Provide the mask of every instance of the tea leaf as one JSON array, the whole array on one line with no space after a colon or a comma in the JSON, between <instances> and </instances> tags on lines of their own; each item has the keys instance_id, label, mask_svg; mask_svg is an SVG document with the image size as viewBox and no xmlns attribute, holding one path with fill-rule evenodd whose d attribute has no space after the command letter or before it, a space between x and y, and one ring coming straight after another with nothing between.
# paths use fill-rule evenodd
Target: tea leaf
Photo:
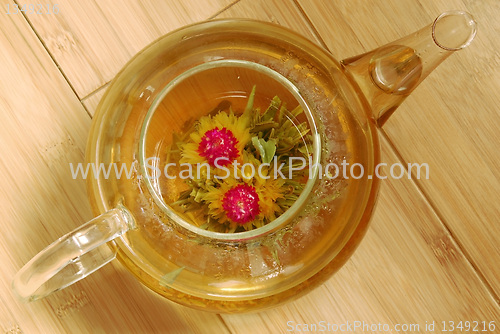
<instances>
[{"instance_id":1,"label":"tea leaf","mask_svg":"<svg viewBox=\"0 0 500 334\"><path fill-rule=\"evenodd\" d=\"M256 133L263 132L267 130L271 130L279 126L279 124L271 120L267 120L269 121L263 121L258 123L253 127L251 132Z\"/></svg>"},{"instance_id":2,"label":"tea leaf","mask_svg":"<svg viewBox=\"0 0 500 334\"><path fill-rule=\"evenodd\" d=\"M303 113L303 110L300 104L298 105L297 106L297 107L292 110L291 113L294 117L296 117L302 113Z\"/></svg>"},{"instance_id":3,"label":"tea leaf","mask_svg":"<svg viewBox=\"0 0 500 334\"><path fill-rule=\"evenodd\" d=\"M251 112L252 114L256 89L256 85L254 85L248 99L247 104L245 108L244 112L242 116L250 115Z\"/></svg>"},{"instance_id":4,"label":"tea leaf","mask_svg":"<svg viewBox=\"0 0 500 334\"><path fill-rule=\"evenodd\" d=\"M250 132L250 140L245 139L242 157L257 167L260 162L270 164L275 157L279 163L285 162L285 166L282 170L287 176L292 167L294 172L292 179L285 179L273 186L266 188L266 178L244 180L248 185L259 188L263 193L270 192L274 198L273 209L244 225L231 221L226 215L223 203L225 189L238 184L237 178L228 180L211 178L207 175L214 175L212 167L209 172L200 174L197 178L185 180L185 184L190 190L182 191L178 199L171 205L195 225L206 230L224 233L230 233L241 232L261 227L269 223L278 217L294 204L301 193L305 185L308 168L307 163L302 168L302 162L293 162L291 166L286 165L290 157L308 157L311 151L311 143L312 139L307 121L301 122L296 118L304 112L299 104L290 112L278 96L274 97L265 111L261 113L259 108L254 107L256 86L253 86L243 113L239 115L233 113L231 104L223 100L207 117L210 122L221 113L229 113L234 123ZM192 143L195 137L191 134L197 131L197 136L203 136L200 129L202 123L198 120L186 125L187 130L182 132L180 136L174 134L174 144L166 151L167 161L171 161L181 157L196 156L197 152L193 147ZM184 150L193 150L187 155ZM176 145L180 150L172 149Z\"/></svg>"},{"instance_id":5,"label":"tea leaf","mask_svg":"<svg viewBox=\"0 0 500 334\"><path fill-rule=\"evenodd\" d=\"M272 139L266 141L263 139L256 136L252 137L252 143L259 153L261 158L262 163L269 163L272 161L276 151L276 140Z\"/></svg>"},{"instance_id":6,"label":"tea leaf","mask_svg":"<svg viewBox=\"0 0 500 334\"><path fill-rule=\"evenodd\" d=\"M274 117L276 113L279 109L278 109L281 104L281 101L278 96L276 96L272 99L271 103L266 111L262 116L262 120L267 121L274 119Z\"/></svg>"},{"instance_id":7,"label":"tea leaf","mask_svg":"<svg viewBox=\"0 0 500 334\"><path fill-rule=\"evenodd\" d=\"M167 273L160 278L159 284L163 286L168 287L168 285L172 284L185 268L184 266Z\"/></svg>"}]
</instances>

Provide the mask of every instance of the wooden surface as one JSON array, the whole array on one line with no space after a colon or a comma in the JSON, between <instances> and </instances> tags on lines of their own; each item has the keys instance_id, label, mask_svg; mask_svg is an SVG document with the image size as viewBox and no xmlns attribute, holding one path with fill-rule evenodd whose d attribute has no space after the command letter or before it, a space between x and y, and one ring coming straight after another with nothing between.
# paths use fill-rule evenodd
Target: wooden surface
<instances>
[{"instance_id":1,"label":"wooden surface","mask_svg":"<svg viewBox=\"0 0 500 334\"><path fill-rule=\"evenodd\" d=\"M1 0L0 25L0 207L2 214L0 249L0 333L287 333L291 325L328 323L340 325L355 321L371 324L419 324L419 332L425 332L425 325L436 321L435 333L441 333L443 321L495 322L496 330L489 333L500 333L500 152L500 33L500 2L496 0L328 0L209 0L43 1L59 6L59 14L5 14L7 6L15 2ZM241 315L217 315L188 309L165 300L143 287L116 261L86 279L41 301L25 304L17 300L11 292L10 283L16 271L35 254L55 239L92 217L83 180L72 180L68 164L82 162L92 115L106 85L129 58L156 38L186 24L216 17L248 17L277 23L292 28L329 49L337 59L359 54L409 33L431 22L441 12L450 9L470 10L479 23L478 36L470 47L453 55L424 81L389 120L381 131L382 162L427 163L430 167L430 179L387 179L382 181L379 200L370 228L360 247L348 263L325 284L299 300L266 312ZM20 6L31 2L16 1Z\"/></svg>"}]
</instances>

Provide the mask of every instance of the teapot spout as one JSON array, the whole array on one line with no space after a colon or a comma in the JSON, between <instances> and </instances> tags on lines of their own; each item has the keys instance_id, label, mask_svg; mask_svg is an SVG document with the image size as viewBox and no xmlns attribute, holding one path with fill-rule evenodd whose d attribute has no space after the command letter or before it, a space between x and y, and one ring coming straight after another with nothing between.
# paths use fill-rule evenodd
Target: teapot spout
<instances>
[{"instance_id":1,"label":"teapot spout","mask_svg":"<svg viewBox=\"0 0 500 334\"><path fill-rule=\"evenodd\" d=\"M439 15L433 23L422 29L401 39L378 48L367 53L346 59L340 62L344 71L351 75L367 99L372 109L373 117L378 125L382 126L404 100L427 76L430 72L455 51L460 50L468 46L476 35L476 22L470 14L462 11L450 11Z\"/></svg>"}]
</instances>

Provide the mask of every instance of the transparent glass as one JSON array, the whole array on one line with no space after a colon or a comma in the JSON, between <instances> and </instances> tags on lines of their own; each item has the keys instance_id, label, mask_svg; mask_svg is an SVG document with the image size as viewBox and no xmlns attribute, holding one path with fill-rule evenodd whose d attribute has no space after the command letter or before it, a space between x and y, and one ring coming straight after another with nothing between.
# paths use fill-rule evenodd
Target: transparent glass
<instances>
[{"instance_id":1,"label":"transparent glass","mask_svg":"<svg viewBox=\"0 0 500 334\"><path fill-rule=\"evenodd\" d=\"M13 288L21 299L31 301L45 297L51 293L66 287L87 276L112 260L116 257L116 253L106 244L128 231L133 225L133 220L124 208L116 208L102 214L62 237L47 247L28 262L17 274L13 282Z\"/></svg>"},{"instance_id":2,"label":"transparent glass","mask_svg":"<svg viewBox=\"0 0 500 334\"><path fill-rule=\"evenodd\" d=\"M209 232L195 227L182 219L163 199L175 185L145 178L145 159L158 156L161 168L163 147L171 143L173 133L181 133L185 122L209 113L221 103L229 102L235 111L242 110L252 89L256 85L255 104L263 110L276 94L291 107L300 103L307 112L309 125L315 138L314 159L324 166L330 162L361 163L369 172L378 160L378 145L374 125L368 118L367 110L331 55L297 34L274 25L251 21L232 20L201 23L173 33L159 40L130 62L114 81L100 105L90 137L88 162L138 164L137 173L130 179L90 180L89 186L91 202L96 213L105 212L122 202L135 218L137 227L114 241L118 258L147 286L170 299L191 306L221 312L236 312L273 306L306 291L323 281L348 258L364 231L374 203L377 181L365 178L328 180L324 177L311 180L295 207L269 225L249 232L230 234Z\"/></svg>"},{"instance_id":3,"label":"transparent glass","mask_svg":"<svg viewBox=\"0 0 500 334\"><path fill-rule=\"evenodd\" d=\"M454 52L469 46L476 34L477 28L476 22L469 13L462 11L448 11L438 16L433 23L414 33L364 54L343 60L341 65L354 79L369 103L378 125L382 126L397 108L405 99L437 66Z\"/></svg>"},{"instance_id":4,"label":"transparent glass","mask_svg":"<svg viewBox=\"0 0 500 334\"><path fill-rule=\"evenodd\" d=\"M146 286L169 299L191 307L218 312L240 312L268 308L300 296L320 284L343 265L354 251L364 235L374 207L379 181L371 177L380 158L376 125L379 114L374 113L372 99L363 97L369 82L389 97L400 94L400 89L387 90L370 79L370 66L349 61L339 64L328 52L296 33L272 24L247 20L221 20L200 23L182 28L159 39L135 56L114 79L99 105L88 141L86 158L88 163L123 166L130 172L88 179L89 198L97 218L50 246L22 269L14 280L14 288L24 299L33 300L84 277L116 257ZM311 130L312 148L309 154L314 167L304 189L293 206L277 219L261 228L241 233L215 233L196 227L169 206L169 198L176 193L178 184L166 178L151 177L151 171L161 171L168 161L165 148L174 142L174 134L183 133L188 122L212 113L223 105L230 105L236 113L243 111L254 84L256 88L254 105L263 110L276 94L291 108L300 104L305 111L304 118ZM340 167L339 174L335 177L324 167L330 164ZM365 173L360 178L356 169L342 167L362 165ZM389 58L379 50L395 51L387 47L377 50L378 59ZM364 65L366 74L356 75Z\"/></svg>"}]
</instances>

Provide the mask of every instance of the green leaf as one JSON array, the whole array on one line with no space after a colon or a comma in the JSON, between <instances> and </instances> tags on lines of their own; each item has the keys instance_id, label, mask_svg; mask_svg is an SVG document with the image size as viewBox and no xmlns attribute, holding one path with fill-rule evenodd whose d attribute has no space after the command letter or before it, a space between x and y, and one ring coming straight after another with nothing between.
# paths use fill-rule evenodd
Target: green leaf
<instances>
[{"instance_id":1,"label":"green leaf","mask_svg":"<svg viewBox=\"0 0 500 334\"><path fill-rule=\"evenodd\" d=\"M262 162L265 163L270 163L272 160L275 154L276 150L276 140L274 139L270 139L267 141L263 139L256 136L255 136L253 137L252 138L252 143L259 153L261 157Z\"/></svg>"},{"instance_id":2,"label":"green leaf","mask_svg":"<svg viewBox=\"0 0 500 334\"><path fill-rule=\"evenodd\" d=\"M269 121L264 121L260 122L254 126L251 130L252 133L258 133L263 131L270 130L277 127L279 124L271 120L267 120Z\"/></svg>"},{"instance_id":3,"label":"green leaf","mask_svg":"<svg viewBox=\"0 0 500 334\"><path fill-rule=\"evenodd\" d=\"M273 120L276 113L279 109L280 104L281 106L281 101L278 96L276 96L272 99L271 103L268 108L262 116L262 120L265 121Z\"/></svg>"},{"instance_id":4,"label":"green leaf","mask_svg":"<svg viewBox=\"0 0 500 334\"><path fill-rule=\"evenodd\" d=\"M248 99L246 107L242 116L242 117L246 117L250 115L252 113L256 89L256 85L254 85Z\"/></svg>"},{"instance_id":5,"label":"green leaf","mask_svg":"<svg viewBox=\"0 0 500 334\"><path fill-rule=\"evenodd\" d=\"M295 117L296 117L301 114L303 113L303 109L302 109L301 105L299 105L291 111L291 114Z\"/></svg>"},{"instance_id":6,"label":"green leaf","mask_svg":"<svg viewBox=\"0 0 500 334\"><path fill-rule=\"evenodd\" d=\"M167 273L160 278L159 284L166 287L170 287L168 286L173 283L180 274L185 268L184 266Z\"/></svg>"}]
</instances>

